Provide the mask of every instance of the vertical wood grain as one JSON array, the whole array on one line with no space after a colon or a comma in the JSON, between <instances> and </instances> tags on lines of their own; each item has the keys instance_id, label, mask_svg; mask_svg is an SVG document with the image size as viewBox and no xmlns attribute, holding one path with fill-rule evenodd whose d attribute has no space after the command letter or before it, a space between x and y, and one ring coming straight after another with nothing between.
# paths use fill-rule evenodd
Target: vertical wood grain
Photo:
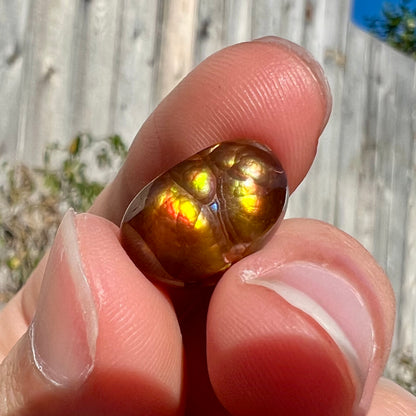
<instances>
[{"instance_id":1,"label":"vertical wood grain","mask_svg":"<svg viewBox=\"0 0 416 416\"><path fill-rule=\"evenodd\" d=\"M156 1L149 2L145 0L125 0L120 16L118 49L118 73L114 78L114 88L112 100L110 131L120 134L129 144L142 124L150 113L152 108L155 84L154 83L154 67L157 62L157 21L158 5Z\"/></svg>"},{"instance_id":2,"label":"vertical wood grain","mask_svg":"<svg viewBox=\"0 0 416 416\"><path fill-rule=\"evenodd\" d=\"M157 76L153 105L156 106L165 95L189 72L193 65L195 27L197 8L196 0L178 0L174 2L161 2L163 20L160 24L160 52L158 60L155 64Z\"/></svg>"},{"instance_id":3,"label":"vertical wood grain","mask_svg":"<svg viewBox=\"0 0 416 416\"><path fill-rule=\"evenodd\" d=\"M121 18L124 2L120 0L115 0L110 2L103 0L95 0L91 1L79 0L74 31L74 46L72 53L71 106L72 126L80 131L92 132L98 136L108 134L111 125L110 110L113 110L113 97L115 87L113 83L118 78L118 52L117 48L121 29Z\"/></svg>"},{"instance_id":4,"label":"vertical wood grain","mask_svg":"<svg viewBox=\"0 0 416 416\"><path fill-rule=\"evenodd\" d=\"M226 17L227 19L227 10L225 2L221 0L199 0L198 3L196 37L194 51L194 63L197 64L212 54L219 50L227 44Z\"/></svg>"},{"instance_id":5,"label":"vertical wood grain","mask_svg":"<svg viewBox=\"0 0 416 416\"><path fill-rule=\"evenodd\" d=\"M16 153L18 158L33 163L39 163L41 156L39 149L43 148L46 137L58 140L64 135L67 126L68 106L68 90L70 73L68 67L74 9L67 7L66 2L57 1L50 8L41 2L33 2L29 8L22 57L22 71L19 88L19 111L7 115L17 119L18 127L16 141ZM3 101L5 105L8 101Z\"/></svg>"},{"instance_id":6,"label":"vertical wood grain","mask_svg":"<svg viewBox=\"0 0 416 416\"><path fill-rule=\"evenodd\" d=\"M357 235L361 229L361 238L364 238L362 224L357 224L364 216L368 216L371 211L363 205L363 200L360 196L360 191L366 177L365 169L373 164L372 157L368 158L368 152L373 146L366 144L367 136L367 116L369 96L368 85L371 37L358 29L354 25L349 25L345 53L344 88L345 92L342 96L340 116L342 120L342 127L340 131L340 145L337 172L338 183L337 188L335 214L335 220L339 227ZM371 236L362 241L369 248ZM365 188L363 198L369 190Z\"/></svg>"},{"instance_id":7,"label":"vertical wood grain","mask_svg":"<svg viewBox=\"0 0 416 416\"><path fill-rule=\"evenodd\" d=\"M406 207L399 210L396 215L400 216L405 210L405 223L406 229L404 242L398 239L397 244L401 246L404 251L403 266L403 277L398 299L398 305L397 336L395 340L395 347L405 352L416 360L416 343L415 341L416 327L416 232L416 148L415 144L416 138L416 130L415 115L412 114L411 126L413 142L412 146L411 159L412 159L408 174L409 190L409 197ZM415 77L413 83L413 91L415 88Z\"/></svg>"},{"instance_id":8,"label":"vertical wood grain","mask_svg":"<svg viewBox=\"0 0 416 416\"><path fill-rule=\"evenodd\" d=\"M256 38L269 35L276 35L290 40L297 43L301 43L303 39L304 28L307 15L307 4L306 0L301 1L281 0L261 0L253 2L252 8L252 37Z\"/></svg>"},{"instance_id":9,"label":"vertical wood grain","mask_svg":"<svg viewBox=\"0 0 416 416\"><path fill-rule=\"evenodd\" d=\"M22 110L20 103L20 98L24 91L22 89L22 81L24 70L25 40L25 34L28 26L29 2L22 0L17 0L13 2L0 1L0 155L8 155L11 157L15 157L19 126L19 115Z\"/></svg>"},{"instance_id":10,"label":"vertical wood grain","mask_svg":"<svg viewBox=\"0 0 416 416\"><path fill-rule=\"evenodd\" d=\"M232 0L225 2L226 10L226 41L228 45L250 40L252 37L251 31L252 27L251 16L253 4L256 0Z\"/></svg>"}]
</instances>

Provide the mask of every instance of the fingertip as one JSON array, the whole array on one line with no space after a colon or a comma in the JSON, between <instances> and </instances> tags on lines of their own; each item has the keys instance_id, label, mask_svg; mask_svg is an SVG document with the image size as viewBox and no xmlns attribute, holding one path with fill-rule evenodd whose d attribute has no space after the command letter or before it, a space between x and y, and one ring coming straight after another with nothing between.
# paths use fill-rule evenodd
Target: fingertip
<instances>
[{"instance_id":1,"label":"fingertip","mask_svg":"<svg viewBox=\"0 0 416 416\"><path fill-rule=\"evenodd\" d=\"M267 145L274 151L288 174L290 188L292 192L306 174L314 158L318 139L327 121L331 106L329 90L323 74L316 76L321 70L316 60L304 58L308 55L301 47L295 48L292 43L277 38L276 42L247 42L233 45L218 52L206 59L185 78L157 108L138 134L137 141L152 150L153 167L177 162L206 147L221 141L245 138L259 141ZM157 154L160 144L164 147L164 152Z\"/></svg>"},{"instance_id":2,"label":"fingertip","mask_svg":"<svg viewBox=\"0 0 416 416\"><path fill-rule=\"evenodd\" d=\"M157 176L181 161L209 146L226 140L249 139L256 140L270 147L282 164L287 174L290 190L294 190L305 176L311 165L315 155L319 136L327 121L331 106L330 93L321 68L304 50L286 41L270 38L265 41L246 42L228 47L212 55L195 68L158 106L139 131L131 147L126 163L114 182L104 192L94 205L94 212L107 217L118 224L128 204L141 188Z\"/></svg>"},{"instance_id":3,"label":"fingertip","mask_svg":"<svg viewBox=\"0 0 416 416\"><path fill-rule=\"evenodd\" d=\"M368 415L369 416L410 416L416 414L416 397L396 384L392 381L384 378L381 378L378 382Z\"/></svg>"},{"instance_id":4,"label":"fingertip","mask_svg":"<svg viewBox=\"0 0 416 416\"><path fill-rule=\"evenodd\" d=\"M307 317L265 288L253 288L246 284L226 277L218 286L211 301L207 330L207 353L210 378L217 396L230 413L238 415L250 415L254 414L269 415L281 414L300 415L340 415L351 416L355 395L355 386L350 374L347 364L335 343L325 334Z\"/></svg>"},{"instance_id":5,"label":"fingertip","mask_svg":"<svg viewBox=\"0 0 416 416\"><path fill-rule=\"evenodd\" d=\"M214 293L208 317L208 363L213 385L225 406L237 412L240 407L254 409L255 405L263 406L263 414L273 414L273 409L281 409L282 414L332 414L359 415L368 410L375 385L382 372L389 352L394 320L394 301L388 280L369 253L351 237L329 225L318 221L300 219L284 221L274 238L260 251L239 262L224 275ZM245 383L231 384L232 377L238 377ZM252 396L244 397L244 390L256 391ZM328 397L336 399L335 403L328 401Z\"/></svg>"},{"instance_id":6,"label":"fingertip","mask_svg":"<svg viewBox=\"0 0 416 416\"><path fill-rule=\"evenodd\" d=\"M254 40L253 42L257 42L267 44L279 48L283 48L292 52L299 58L303 60L316 82L318 96L319 94L322 99L322 106L326 111L322 121L322 130L329 119L332 107L332 96L328 80L324 72L322 67L309 51L297 44L286 39L275 36L266 36Z\"/></svg>"}]
</instances>

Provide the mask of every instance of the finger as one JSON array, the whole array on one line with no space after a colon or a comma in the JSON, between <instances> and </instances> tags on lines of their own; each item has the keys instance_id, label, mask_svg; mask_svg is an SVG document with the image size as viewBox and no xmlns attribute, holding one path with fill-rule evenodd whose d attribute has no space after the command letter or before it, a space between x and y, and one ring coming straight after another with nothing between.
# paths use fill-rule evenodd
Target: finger
<instances>
[{"instance_id":1,"label":"finger","mask_svg":"<svg viewBox=\"0 0 416 416\"><path fill-rule=\"evenodd\" d=\"M351 237L329 225L316 221L299 219L285 221L274 237L264 249L242 260L226 273L214 291L209 310L207 328L207 349L209 374L216 393L226 408L234 415L270 414L307 415L364 415L369 407L376 382L382 373L389 352L394 320L394 298L388 280L369 253Z\"/></svg>"},{"instance_id":2,"label":"finger","mask_svg":"<svg viewBox=\"0 0 416 416\"><path fill-rule=\"evenodd\" d=\"M222 141L245 138L257 140L269 146L280 160L287 173L290 187L293 191L306 174L314 158L318 139L328 118L331 102L328 87L321 68L305 50L287 41L269 36L261 40L235 45L220 51L204 61L187 76L158 107L144 124L131 147L126 163L114 182L106 189L93 206L93 211L112 220L118 225L128 204L140 189L156 176L195 153L211 145Z\"/></svg>"},{"instance_id":3,"label":"finger","mask_svg":"<svg viewBox=\"0 0 416 416\"><path fill-rule=\"evenodd\" d=\"M137 135L125 165L113 184L102 194L93 207L94 211L118 223L128 203L143 186L157 175L198 151L216 142L244 138L256 139L270 147L280 160L287 173L290 187L293 191L305 175L313 160L319 136L327 120L330 106L330 99L326 82L319 65L302 49L281 40L267 38L263 41L240 44L221 51L205 61L190 74L158 107ZM172 289L170 294L177 310L183 334L187 365L188 395L187 410L188 414L223 414L223 409L213 393L207 374L205 351L205 321L209 291L179 291Z\"/></svg>"},{"instance_id":4,"label":"finger","mask_svg":"<svg viewBox=\"0 0 416 416\"><path fill-rule=\"evenodd\" d=\"M25 333L33 317L36 307L39 292L47 261L47 255L45 255L21 290L12 298L0 312L0 362L24 333Z\"/></svg>"},{"instance_id":5,"label":"finger","mask_svg":"<svg viewBox=\"0 0 416 416\"><path fill-rule=\"evenodd\" d=\"M92 207L91 212L109 219L118 225L129 202L140 189L157 175L198 151L216 142L242 138L256 139L270 147L281 161L287 173L290 187L293 191L307 172L313 160L319 136L327 120L331 104L327 83L320 67L307 52L292 43L276 38L269 37L260 41L249 42L229 47L215 54L203 62L182 81L157 108L141 128L130 150L126 163L113 182L105 188ZM9 329L13 336L6 336L7 332L3 332L2 341L10 348L26 328L34 314L38 291L43 272L37 269L22 290L6 307L0 314L0 327ZM183 302L188 302L190 297L185 297ZM18 322L11 328L10 322Z\"/></svg>"},{"instance_id":6,"label":"finger","mask_svg":"<svg viewBox=\"0 0 416 416\"><path fill-rule=\"evenodd\" d=\"M68 212L59 230L48 261L40 295L40 303L31 326L0 366L0 391L2 395L0 415L65 415L86 414L90 415L139 414L176 415L180 409L182 397L182 351L180 331L170 302L143 277L119 246L116 227L104 220L87 214L76 217Z\"/></svg>"},{"instance_id":7,"label":"finger","mask_svg":"<svg viewBox=\"0 0 416 416\"><path fill-rule=\"evenodd\" d=\"M416 414L416 397L391 381L386 379L380 379L376 387L374 397L369 412L367 416L412 416Z\"/></svg>"}]
</instances>

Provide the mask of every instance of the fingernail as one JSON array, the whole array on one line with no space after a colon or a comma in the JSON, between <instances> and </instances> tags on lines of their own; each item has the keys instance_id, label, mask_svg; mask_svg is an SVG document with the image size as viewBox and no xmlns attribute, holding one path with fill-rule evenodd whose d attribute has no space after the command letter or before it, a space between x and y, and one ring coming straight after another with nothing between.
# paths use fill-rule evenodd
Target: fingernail
<instances>
[{"instance_id":1,"label":"fingernail","mask_svg":"<svg viewBox=\"0 0 416 416\"><path fill-rule=\"evenodd\" d=\"M309 51L302 47L288 40L274 36L268 36L256 39L255 38L254 42L268 43L284 47L294 53L304 62L316 81L316 82L320 84L322 93L322 97L325 103L327 111L324 120L324 126L327 122L332 109L332 97L328 80L324 72L322 67Z\"/></svg>"},{"instance_id":2,"label":"fingernail","mask_svg":"<svg viewBox=\"0 0 416 416\"><path fill-rule=\"evenodd\" d=\"M50 253L39 297L37 310L29 331L34 362L40 372L53 384L66 387L76 387L82 384L91 372L94 366L95 352L98 329L98 322L94 299L83 269L77 234L75 226L75 214L71 209L65 216L59 228Z\"/></svg>"},{"instance_id":3,"label":"fingernail","mask_svg":"<svg viewBox=\"0 0 416 416\"><path fill-rule=\"evenodd\" d=\"M258 273L252 270L245 270L240 277L248 284L261 286L270 289L283 298L290 304L310 316L333 340L342 352L348 363L352 374L357 381L357 391L356 414L360 414L362 405L367 407L367 403L360 403L375 347L373 326L370 314L360 293L342 274L329 270L323 266L301 261L290 262L265 273Z\"/></svg>"}]
</instances>

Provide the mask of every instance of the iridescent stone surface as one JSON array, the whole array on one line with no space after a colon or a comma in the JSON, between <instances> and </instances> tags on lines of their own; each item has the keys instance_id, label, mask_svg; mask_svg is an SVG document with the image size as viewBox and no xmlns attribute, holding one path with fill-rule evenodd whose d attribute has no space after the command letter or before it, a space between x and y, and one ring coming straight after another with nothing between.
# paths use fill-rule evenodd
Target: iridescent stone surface
<instances>
[{"instance_id":1,"label":"iridescent stone surface","mask_svg":"<svg viewBox=\"0 0 416 416\"><path fill-rule=\"evenodd\" d=\"M280 163L268 148L255 142L243 140L234 142L224 142L210 147L185 160L155 179L140 191L126 211L121 226L121 241L126 251L137 266L148 278L166 282L173 285L214 284L232 264L263 246L284 215L288 194L286 175Z\"/></svg>"}]
</instances>

